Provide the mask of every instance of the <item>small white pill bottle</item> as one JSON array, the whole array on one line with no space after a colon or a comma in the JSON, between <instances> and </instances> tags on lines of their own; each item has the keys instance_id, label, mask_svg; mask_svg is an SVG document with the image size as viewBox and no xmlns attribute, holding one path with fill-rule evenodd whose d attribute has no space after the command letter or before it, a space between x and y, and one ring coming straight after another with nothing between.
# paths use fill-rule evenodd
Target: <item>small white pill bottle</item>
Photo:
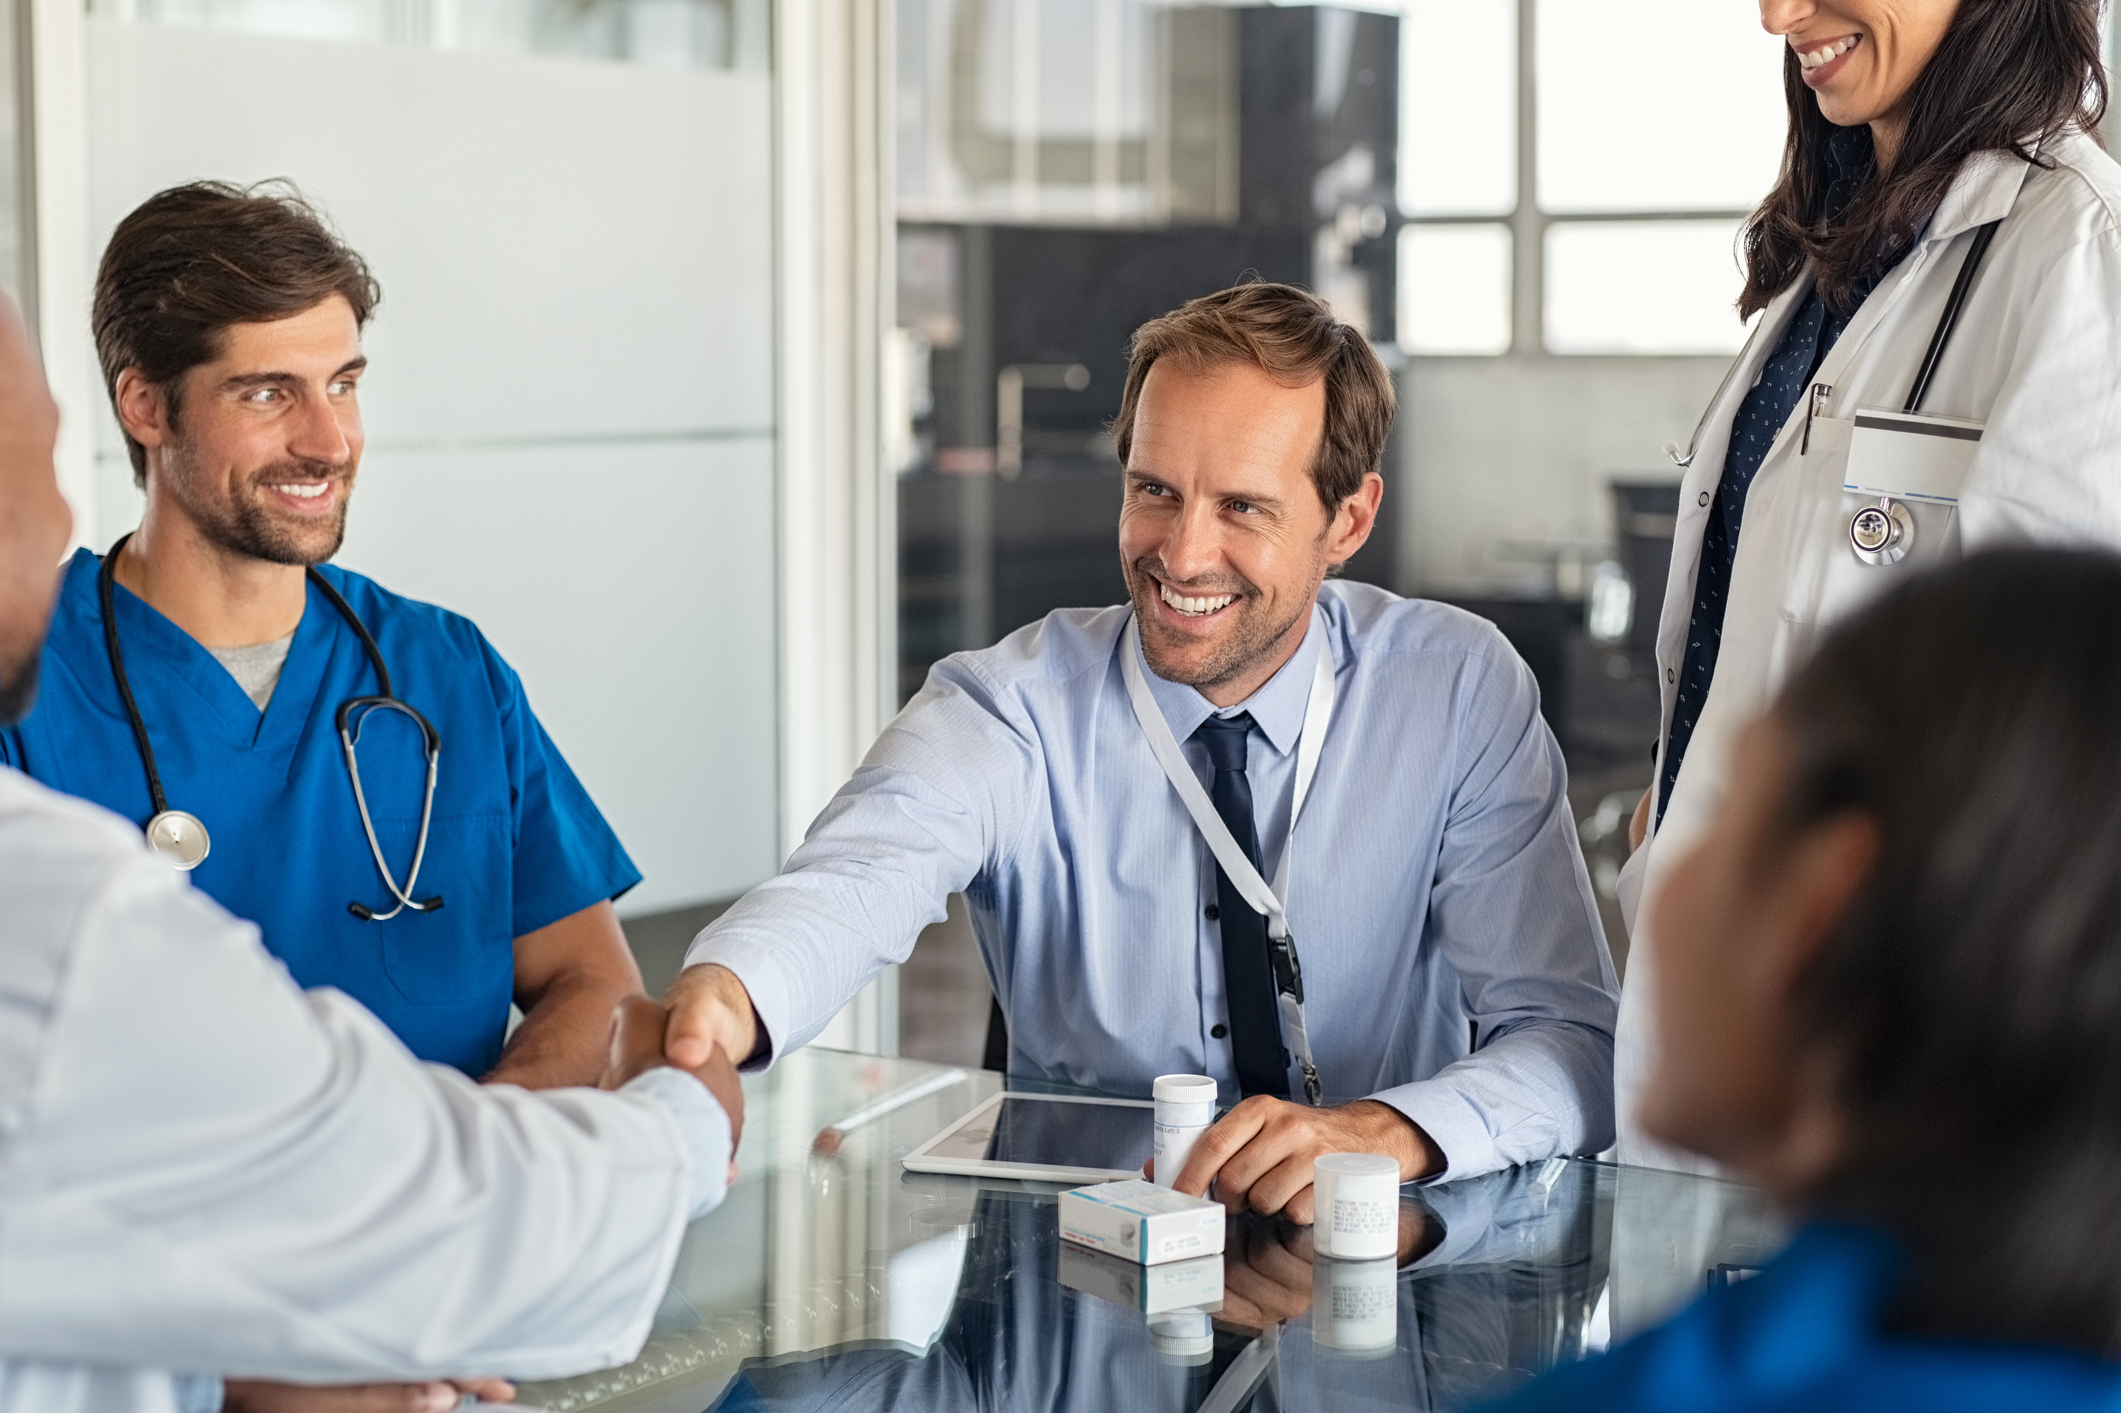
<instances>
[{"instance_id":1,"label":"small white pill bottle","mask_svg":"<svg viewBox=\"0 0 2121 1413\"><path fill-rule=\"evenodd\" d=\"M1390 1257L1397 1254L1400 1168L1395 1160L1381 1155L1340 1153L1319 1156L1314 1165L1314 1249L1322 1256L1358 1261Z\"/></svg>"},{"instance_id":2,"label":"small white pill bottle","mask_svg":"<svg viewBox=\"0 0 2121 1413\"><path fill-rule=\"evenodd\" d=\"M1154 1183L1165 1188L1172 1187L1198 1138L1213 1124L1218 1089L1213 1079L1202 1075L1177 1074L1158 1077L1154 1082Z\"/></svg>"}]
</instances>

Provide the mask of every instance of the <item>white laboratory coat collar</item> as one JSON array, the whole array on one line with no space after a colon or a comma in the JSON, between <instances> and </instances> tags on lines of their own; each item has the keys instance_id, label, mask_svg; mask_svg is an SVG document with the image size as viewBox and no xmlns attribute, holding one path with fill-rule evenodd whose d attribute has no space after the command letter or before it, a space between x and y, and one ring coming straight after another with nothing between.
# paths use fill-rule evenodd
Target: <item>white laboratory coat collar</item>
<instances>
[{"instance_id":1,"label":"white laboratory coat collar","mask_svg":"<svg viewBox=\"0 0 2121 1413\"><path fill-rule=\"evenodd\" d=\"M2007 216L2013 207L2031 166L2012 151L1986 150L1969 156L1941 201L1923 236L1925 243L1947 241L1961 233Z\"/></svg>"}]
</instances>

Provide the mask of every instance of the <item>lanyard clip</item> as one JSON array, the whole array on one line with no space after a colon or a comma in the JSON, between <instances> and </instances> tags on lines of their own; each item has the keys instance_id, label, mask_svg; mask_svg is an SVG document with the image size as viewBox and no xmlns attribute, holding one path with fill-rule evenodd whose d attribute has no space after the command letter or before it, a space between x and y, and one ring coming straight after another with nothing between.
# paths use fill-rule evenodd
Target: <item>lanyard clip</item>
<instances>
[{"instance_id":1,"label":"lanyard clip","mask_svg":"<svg viewBox=\"0 0 2121 1413\"><path fill-rule=\"evenodd\" d=\"M1278 938L1270 936L1268 940L1269 955L1278 991L1288 996L1300 1006L1305 999L1299 960L1294 948L1292 936L1285 935Z\"/></svg>"}]
</instances>

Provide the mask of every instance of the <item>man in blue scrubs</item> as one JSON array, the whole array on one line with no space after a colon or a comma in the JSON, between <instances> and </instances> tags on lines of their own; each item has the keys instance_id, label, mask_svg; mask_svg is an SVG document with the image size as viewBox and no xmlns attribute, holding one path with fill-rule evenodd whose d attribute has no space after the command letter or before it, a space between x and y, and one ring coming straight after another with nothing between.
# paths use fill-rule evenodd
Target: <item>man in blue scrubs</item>
<instances>
[{"instance_id":1,"label":"man in blue scrubs","mask_svg":"<svg viewBox=\"0 0 2121 1413\"><path fill-rule=\"evenodd\" d=\"M99 271L93 321L103 372L146 503L139 529L119 543L105 587L98 557L84 549L65 568L34 713L0 736L0 762L145 825L158 811L151 774L169 810L195 816L211 840L191 879L235 914L253 921L302 987L336 986L370 1008L417 1054L476 1076L534 1087L595 1083L603 1064L614 1003L642 985L611 904L641 876L531 710L522 683L471 622L334 567L364 441L356 394L365 363L359 337L380 293L365 263L295 197L203 182L155 195L115 230ZM366 712L358 736L358 781L375 834L373 850L335 720L342 703L390 691L432 723L440 743L425 850L412 882L429 763L415 718L388 708ZM108 627L137 713L137 729L121 694ZM386 689L353 621L359 620L389 674ZM526 1017L503 1051L511 1000Z\"/></svg>"}]
</instances>

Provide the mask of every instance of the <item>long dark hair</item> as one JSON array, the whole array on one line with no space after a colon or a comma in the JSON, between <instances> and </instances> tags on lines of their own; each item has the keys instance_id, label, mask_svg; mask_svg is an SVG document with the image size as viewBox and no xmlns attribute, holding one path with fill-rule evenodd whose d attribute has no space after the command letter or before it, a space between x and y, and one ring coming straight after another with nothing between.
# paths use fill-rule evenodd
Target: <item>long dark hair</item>
<instances>
[{"instance_id":1,"label":"long dark hair","mask_svg":"<svg viewBox=\"0 0 2121 1413\"><path fill-rule=\"evenodd\" d=\"M1928 1334L2053 1344L2121 1357L2121 557L2101 552L2017 550L1980 555L1904 587L1839 627L1794 679L1776 710L1797 755L1786 806L1791 829L1853 809L1878 822L1882 851L1851 909L1800 986L1798 1010L1809 1043L1834 1056L1850 1147L1812 1205L1895 1232L1911 1258L1890 1315L1898 1328Z\"/></svg>"},{"instance_id":2,"label":"long dark hair","mask_svg":"<svg viewBox=\"0 0 2121 1413\"><path fill-rule=\"evenodd\" d=\"M1838 129L1823 116L1792 49L1784 45L1784 82L1790 123L1779 182L1751 219L1742 239L1748 278L1737 308L1747 317L1765 306L1811 265L1827 304L1844 313L1852 300L1851 285L1881 253L1907 244L1928 221L1966 159L1977 152L2002 149L2033 163L2038 145L2074 124L2095 135L2108 99L2096 0L1963 0L1937 51L1912 86L1910 121L1889 173L1866 183L1834 229L1825 230L1826 139Z\"/></svg>"}]
</instances>

